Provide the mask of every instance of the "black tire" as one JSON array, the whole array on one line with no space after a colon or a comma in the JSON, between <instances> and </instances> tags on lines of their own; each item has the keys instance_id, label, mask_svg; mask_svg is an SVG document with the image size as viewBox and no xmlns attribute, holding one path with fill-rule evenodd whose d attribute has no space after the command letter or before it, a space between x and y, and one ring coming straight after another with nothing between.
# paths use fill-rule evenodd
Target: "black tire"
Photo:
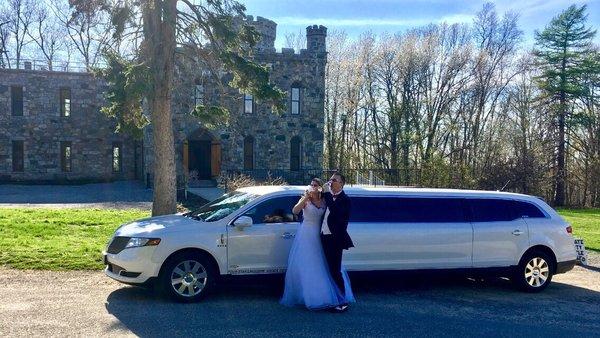
<instances>
[{"instance_id":1,"label":"black tire","mask_svg":"<svg viewBox=\"0 0 600 338\"><path fill-rule=\"evenodd\" d=\"M173 300L186 303L197 302L204 298L207 294L211 292L215 285L218 277L218 271L212 260L206 254L184 252L170 257L164 264L159 277L159 287L166 296Z\"/></svg>"},{"instance_id":2,"label":"black tire","mask_svg":"<svg viewBox=\"0 0 600 338\"><path fill-rule=\"evenodd\" d=\"M550 284L555 271L555 263L552 257L542 251L535 250L527 253L522 257L517 268L515 270L511 279L515 286L522 291L527 292L534 293L542 291Z\"/></svg>"}]
</instances>

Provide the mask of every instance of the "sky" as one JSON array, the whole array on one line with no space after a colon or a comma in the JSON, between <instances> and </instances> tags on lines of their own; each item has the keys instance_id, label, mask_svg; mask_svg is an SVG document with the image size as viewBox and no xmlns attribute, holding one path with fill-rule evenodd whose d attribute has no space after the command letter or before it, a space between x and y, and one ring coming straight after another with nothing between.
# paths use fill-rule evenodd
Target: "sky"
<instances>
[{"instance_id":1,"label":"sky","mask_svg":"<svg viewBox=\"0 0 600 338\"><path fill-rule=\"evenodd\" d=\"M285 34L305 32L306 26L315 24L327 26L329 30L343 30L352 38L357 38L363 32L371 30L375 33L388 32L393 33L433 23L471 23L475 15L483 6L486 1L494 3L499 16L510 10L519 14L519 27L523 32L524 44L531 46L534 42L534 30L542 30L552 18L573 4L582 5L587 3L587 25L599 31L594 41L600 44L600 0L581 1L577 0L507 0L485 1L463 0L343 0L238 0L246 6L248 15L261 16L277 22L277 39L275 45L277 49L285 46Z\"/></svg>"}]
</instances>

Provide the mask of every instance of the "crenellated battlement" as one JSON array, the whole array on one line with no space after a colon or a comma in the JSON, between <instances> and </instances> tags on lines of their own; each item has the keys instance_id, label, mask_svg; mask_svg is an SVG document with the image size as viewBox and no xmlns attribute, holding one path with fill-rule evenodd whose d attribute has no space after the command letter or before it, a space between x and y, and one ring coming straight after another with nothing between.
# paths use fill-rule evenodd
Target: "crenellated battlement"
<instances>
[{"instance_id":1,"label":"crenellated battlement","mask_svg":"<svg viewBox=\"0 0 600 338\"><path fill-rule=\"evenodd\" d=\"M296 54L285 49L279 52L275 48L275 43L277 31L277 23L274 21L260 16L254 17L251 15L247 15L247 16L239 18L240 21L255 28L261 34L261 39L257 44L255 48L258 53L272 53L286 55L300 55L305 56L312 53L322 53L326 52L326 45L327 27L320 25L311 25L306 28L306 34L307 44L306 49L301 50L299 54Z\"/></svg>"},{"instance_id":2,"label":"crenellated battlement","mask_svg":"<svg viewBox=\"0 0 600 338\"><path fill-rule=\"evenodd\" d=\"M242 19L243 23L253 27L259 32L261 36L260 40L255 48L259 51L269 51L274 48L274 44L276 37L276 33L277 25L274 21L267 19L263 17L257 16L256 19L251 15L248 15Z\"/></svg>"},{"instance_id":3,"label":"crenellated battlement","mask_svg":"<svg viewBox=\"0 0 600 338\"><path fill-rule=\"evenodd\" d=\"M250 23L259 23L270 24L274 26L276 26L276 22L274 22L274 21L257 15L255 19L253 15L246 15L244 19L245 22Z\"/></svg>"},{"instance_id":4,"label":"crenellated battlement","mask_svg":"<svg viewBox=\"0 0 600 338\"><path fill-rule=\"evenodd\" d=\"M308 38L308 36L321 35L326 36L327 34L327 27L326 27L322 25L311 25L313 26L308 26L306 29L306 34Z\"/></svg>"},{"instance_id":5,"label":"crenellated battlement","mask_svg":"<svg viewBox=\"0 0 600 338\"><path fill-rule=\"evenodd\" d=\"M302 49L298 51L292 48L284 48L286 47L278 49L274 48L267 50L262 50L257 52L261 59L282 59L291 60L298 59L296 60L314 59L315 55L315 51L310 51L307 49ZM321 58L325 59L326 54L316 54Z\"/></svg>"}]
</instances>

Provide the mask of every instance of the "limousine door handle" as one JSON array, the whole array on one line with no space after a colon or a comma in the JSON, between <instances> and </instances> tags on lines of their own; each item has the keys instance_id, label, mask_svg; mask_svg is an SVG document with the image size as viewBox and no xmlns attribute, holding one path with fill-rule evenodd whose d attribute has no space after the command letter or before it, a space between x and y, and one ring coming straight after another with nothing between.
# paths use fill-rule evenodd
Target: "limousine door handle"
<instances>
[{"instance_id":1,"label":"limousine door handle","mask_svg":"<svg viewBox=\"0 0 600 338\"><path fill-rule=\"evenodd\" d=\"M295 235L291 233L287 232L284 233L280 236L285 239L289 239L294 238Z\"/></svg>"},{"instance_id":2,"label":"limousine door handle","mask_svg":"<svg viewBox=\"0 0 600 338\"><path fill-rule=\"evenodd\" d=\"M516 231L515 229L512 233L513 235L518 236L524 233L520 230L518 228Z\"/></svg>"}]
</instances>

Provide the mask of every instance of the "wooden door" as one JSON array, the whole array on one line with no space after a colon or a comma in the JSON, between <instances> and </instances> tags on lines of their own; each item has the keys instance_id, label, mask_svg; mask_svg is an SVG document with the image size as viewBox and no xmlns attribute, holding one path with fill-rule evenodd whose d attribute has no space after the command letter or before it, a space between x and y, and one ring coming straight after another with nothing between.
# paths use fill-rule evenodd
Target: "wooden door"
<instances>
[{"instance_id":1,"label":"wooden door","mask_svg":"<svg viewBox=\"0 0 600 338\"><path fill-rule=\"evenodd\" d=\"M220 175L221 163L221 145L217 142L213 141L211 144L211 175L214 179Z\"/></svg>"}]
</instances>

